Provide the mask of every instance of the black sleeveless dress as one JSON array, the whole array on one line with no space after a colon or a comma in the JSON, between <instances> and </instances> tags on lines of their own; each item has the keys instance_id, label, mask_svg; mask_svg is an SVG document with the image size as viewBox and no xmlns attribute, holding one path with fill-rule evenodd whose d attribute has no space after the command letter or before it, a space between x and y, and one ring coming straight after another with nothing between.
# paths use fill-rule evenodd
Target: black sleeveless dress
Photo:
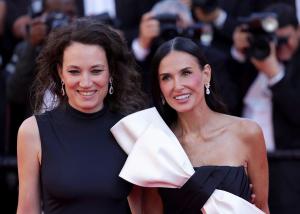
<instances>
[{"instance_id":1,"label":"black sleeveless dress","mask_svg":"<svg viewBox=\"0 0 300 214\"><path fill-rule=\"evenodd\" d=\"M251 190L250 190L248 177L243 166L234 167L230 166L203 166L199 167L195 167L195 172L192 176L180 189L162 188L158 189L163 202L164 210L164 214L197 214L201 213L201 209L214 191L216 189L227 191L248 201L250 201L251 195Z\"/></svg>"},{"instance_id":2,"label":"black sleeveless dress","mask_svg":"<svg viewBox=\"0 0 300 214\"><path fill-rule=\"evenodd\" d=\"M57 108L36 117L40 134L42 150L41 179L43 209L45 214L83 214L81 213L96 214L115 213L117 214L130 213L127 197L132 188L132 185L118 176L127 156L119 146L111 134L110 129L115 123L121 119L121 116L113 113L104 107L101 111L89 114L80 112L68 105L66 106Z\"/></svg>"}]
</instances>

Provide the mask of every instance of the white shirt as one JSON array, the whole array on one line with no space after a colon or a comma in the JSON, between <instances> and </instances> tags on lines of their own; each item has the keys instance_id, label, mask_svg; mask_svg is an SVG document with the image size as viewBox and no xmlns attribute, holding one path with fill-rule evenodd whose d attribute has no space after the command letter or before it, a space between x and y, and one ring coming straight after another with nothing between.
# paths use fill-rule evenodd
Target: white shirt
<instances>
[{"instance_id":1,"label":"white shirt","mask_svg":"<svg viewBox=\"0 0 300 214\"><path fill-rule=\"evenodd\" d=\"M97 15L106 12L110 15L111 18L115 18L116 16L116 12L115 1L113 0L84 0L84 15L86 16Z\"/></svg>"},{"instance_id":2,"label":"white shirt","mask_svg":"<svg viewBox=\"0 0 300 214\"><path fill-rule=\"evenodd\" d=\"M144 61L145 59L148 55L150 51L150 49L146 49L141 46L137 38L133 40L131 47L134 55L136 59L140 61Z\"/></svg>"},{"instance_id":3,"label":"white shirt","mask_svg":"<svg viewBox=\"0 0 300 214\"><path fill-rule=\"evenodd\" d=\"M227 14L224 10L220 10L220 14L219 15L216 19L213 24L217 27L215 28L221 29L224 25L225 22L227 18Z\"/></svg>"},{"instance_id":4,"label":"white shirt","mask_svg":"<svg viewBox=\"0 0 300 214\"><path fill-rule=\"evenodd\" d=\"M298 21L300 24L300 0L296 0L295 3L295 8L297 16Z\"/></svg>"}]
</instances>

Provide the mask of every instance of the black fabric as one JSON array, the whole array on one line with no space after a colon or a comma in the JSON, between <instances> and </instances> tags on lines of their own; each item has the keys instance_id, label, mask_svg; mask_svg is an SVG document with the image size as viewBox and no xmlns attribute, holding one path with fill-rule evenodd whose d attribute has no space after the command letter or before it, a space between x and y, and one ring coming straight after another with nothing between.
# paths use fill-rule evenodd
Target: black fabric
<instances>
[{"instance_id":1,"label":"black fabric","mask_svg":"<svg viewBox=\"0 0 300 214\"><path fill-rule=\"evenodd\" d=\"M40 133L42 149L41 180L42 190L43 208L45 214L66 214L87 213L91 214L108 213L130 213L128 204L127 197L132 188L132 184L130 184L118 176L127 156L119 146L111 134L110 129L122 116L114 114L105 108L98 112L89 114L80 112L72 108L68 105L45 113L41 115L36 116Z\"/></svg>"},{"instance_id":2,"label":"black fabric","mask_svg":"<svg viewBox=\"0 0 300 214\"><path fill-rule=\"evenodd\" d=\"M211 196L215 189L223 190L229 192L238 196L248 201L250 200L251 194L248 178L246 174L243 166L236 167L228 166L204 166L195 168L195 172L192 176L180 189L166 188L160 188L159 192L162 198L164 207L164 214L199 214L201 209L208 199Z\"/></svg>"}]
</instances>

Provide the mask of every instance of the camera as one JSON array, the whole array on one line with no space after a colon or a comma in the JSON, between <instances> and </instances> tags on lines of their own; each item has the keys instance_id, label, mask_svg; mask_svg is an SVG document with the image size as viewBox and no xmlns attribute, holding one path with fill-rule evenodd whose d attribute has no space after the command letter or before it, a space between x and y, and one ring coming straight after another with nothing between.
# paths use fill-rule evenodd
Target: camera
<instances>
[{"instance_id":1,"label":"camera","mask_svg":"<svg viewBox=\"0 0 300 214\"><path fill-rule=\"evenodd\" d=\"M193 40L197 43L201 43L203 45L208 46L210 45L213 38L213 30L211 26L211 25L203 23L195 23L185 28L180 28L177 26L177 22L179 18L180 17L176 14L164 13L165 14L160 14L154 17L154 18L158 20L160 24L160 33L159 38L163 41L167 41L177 36L180 36L192 39Z\"/></svg>"},{"instance_id":2,"label":"camera","mask_svg":"<svg viewBox=\"0 0 300 214\"><path fill-rule=\"evenodd\" d=\"M154 18L159 21L160 25L160 38L161 38L165 41L169 40L181 34L181 30L177 27L177 22L179 18L177 14L167 13L161 13L163 14L156 15Z\"/></svg>"},{"instance_id":3,"label":"camera","mask_svg":"<svg viewBox=\"0 0 300 214\"><path fill-rule=\"evenodd\" d=\"M63 13L59 12L52 12L48 13L45 19L45 24L47 25L48 29L49 32L54 29L66 26L71 23L71 21L69 17Z\"/></svg>"},{"instance_id":4,"label":"camera","mask_svg":"<svg viewBox=\"0 0 300 214\"><path fill-rule=\"evenodd\" d=\"M45 20L44 20L49 32L54 29L57 28L64 26L67 26L71 21L69 17L63 13L61 12L55 11L53 11L46 14ZM34 18L42 16L42 15L45 11L45 4L44 0L31 0L29 5L28 12L31 18ZM27 30L29 33L30 27L30 26L27 26Z\"/></svg>"},{"instance_id":5,"label":"camera","mask_svg":"<svg viewBox=\"0 0 300 214\"><path fill-rule=\"evenodd\" d=\"M192 8L196 7L200 7L201 8L203 12L207 14L212 12L213 11L217 8L218 8L219 4L218 0L192 0Z\"/></svg>"},{"instance_id":6,"label":"camera","mask_svg":"<svg viewBox=\"0 0 300 214\"><path fill-rule=\"evenodd\" d=\"M262 13L254 13L247 17L240 17L239 19L240 23L245 25L245 29L242 29L246 32L248 32L252 35L249 38L250 47L246 51L246 55L249 57L253 57L259 60L262 60L269 56L271 50L269 44L270 42L275 40L276 37L275 32L278 27L278 22L276 14L268 12Z\"/></svg>"}]
</instances>

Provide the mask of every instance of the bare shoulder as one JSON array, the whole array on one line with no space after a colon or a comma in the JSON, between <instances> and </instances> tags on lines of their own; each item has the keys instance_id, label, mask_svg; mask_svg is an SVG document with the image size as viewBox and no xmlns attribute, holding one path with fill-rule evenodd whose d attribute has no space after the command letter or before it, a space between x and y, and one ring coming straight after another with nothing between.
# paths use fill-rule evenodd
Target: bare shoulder
<instances>
[{"instance_id":1,"label":"bare shoulder","mask_svg":"<svg viewBox=\"0 0 300 214\"><path fill-rule=\"evenodd\" d=\"M254 121L249 119L232 116L227 116L227 120L230 121L230 126L228 127L230 131L240 139L242 143L247 143L256 144L253 142L259 142L263 141L263 135L261 127Z\"/></svg>"},{"instance_id":2,"label":"bare shoulder","mask_svg":"<svg viewBox=\"0 0 300 214\"><path fill-rule=\"evenodd\" d=\"M238 118L237 127L238 125L237 129L238 131L245 140L249 138L251 139L254 137L258 137L262 135L262 130L261 128L255 121L243 118Z\"/></svg>"},{"instance_id":3,"label":"bare shoulder","mask_svg":"<svg viewBox=\"0 0 300 214\"><path fill-rule=\"evenodd\" d=\"M30 148L34 147L38 149L40 146L40 139L39 132L35 116L32 116L23 121L23 122L19 128L18 133L18 147L22 146L22 145L26 144L26 147L30 147Z\"/></svg>"},{"instance_id":4,"label":"bare shoulder","mask_svg":"<svg viewBox=\"0 0 300 214\"><path fill-rule=\"evenodd\" d=\"M24 135L35 135L38 130L37 122L36 121L35 116L32 116L28 118L23 121L19 128L19 132L17 133Z\"/></svg>"}]
</instances>

